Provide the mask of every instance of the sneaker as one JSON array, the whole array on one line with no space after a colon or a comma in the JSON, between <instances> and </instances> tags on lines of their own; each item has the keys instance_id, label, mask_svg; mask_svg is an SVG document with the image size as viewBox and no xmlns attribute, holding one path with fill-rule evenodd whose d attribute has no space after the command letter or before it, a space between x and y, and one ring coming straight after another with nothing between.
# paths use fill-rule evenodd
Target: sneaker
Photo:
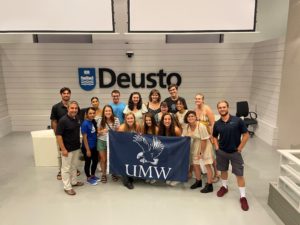
<instances>
[{"instance_id":1,"label":"sneaker","mask_svg":"<svg viewBox=\"0 0 300 225\"><path fill-rule=\"evenodd\" d=\"M100 181L100 178L96 176L92 176L89 178L96 181L96 182Z\"/></svg>"},{"instance_id":2,"label":"sneaker","mask_svg":"<svg viewBox=\"0 0 300 225\"><path fill-rule=\"evenodd\" d=\"M175 181L171 181L169 185L173 187L177 186L176 185L180 183L181 182Z\"/></svg>"},{"instance_id":3,"label":"sneaker","mask_svg":"<svg viewBox=\"0 0 300 225\"><path fill-rule=\"evenodd\" d=\"M72 189L68 190L64 190L66 194L71 195L76 195L76 192Z\"/></svg>"},{"instance_id":4,"label":"sneaker","mask_svg":"<svg viewBox=\"0 0 300 225\"><path fill-rule=\"evenodd\" d=\"M196 180L194 184L190 186L190 189L195 189L199 187L202 187L202 180Z\"/></svg>"},{"instance_id":5,"label":"sneaker","mask_svg":"<svg viewBox=\"0 0 300 225\"><path fill-rule=\"evenodd\" d=\"M150 184L152 184L156 183L156 180L155 179L151 179L150 182Z\"/></svg>"},{"instance_id":6,"label":"sneaker","mask_svg":"<svg viewBox=\"0 0 300 225\"><path fill-rule=\"evenodd\" d=\"M217 195L218 197L222 197L228 192L228 188L226 188L223 186L218 190Z\"/></svg>"},{"instance_id":7,"label":"sneaker","mask_svg":"<svg viewBox=\"0 0 300 225\"><path fill-rule=\"evenodd\" d=\"M166 180L166 184L169 185L171 184L171 181L170 180Z\"/></svg>"},{"instance_id":8,"label":"sneaker","mask_svg":"<svg viewBox=\"0 0 300 225\"><path fill-rule=\"evenodd\" d=\"M241 197L243 198L240 198L240 202L242 210L247 211L249 210L249 206L246 198L245 197Z\"/></svg>"},{"instance_id":9,"label":"sneaker","mask_svg":"<svg viewBox=\"0 0 300 225\"><path fill-rule=\"evenodd\" d=\"M96 180L91 177L88 179L87 178L87 183L89 183L90 185L94 185L93 186L98 184L97 181L98 180Z\"/></svg>"},{"instance_id":10,"label":"sneaker","mask_svg":"<svg viewBox=\"0 0 300 225\"><path fill-rule=\"evenodd\" d=\"M204 193L206 193L213 192L213 185L211 184L206 183L205 187L199 192Z\"/></svg>"}]
</instances>

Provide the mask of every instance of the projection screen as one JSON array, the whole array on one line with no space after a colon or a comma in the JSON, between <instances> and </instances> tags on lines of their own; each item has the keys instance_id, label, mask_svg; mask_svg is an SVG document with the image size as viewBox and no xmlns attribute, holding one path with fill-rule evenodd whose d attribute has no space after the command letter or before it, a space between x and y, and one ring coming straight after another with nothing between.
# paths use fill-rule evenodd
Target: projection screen
<instances>
[{"instance_id":1,"label":"projection screen","mask_svg":"<svg viewBox=\"0 0 300 225\"><path fill-rule=\"evenodd\" d=\"M255 31L256 7L256 0L175 0L128 0L128 31L131 32L232 32Z\"/></svg>"},{"instance_id":2,"label":"projection screen","mask_svg":"<svg viewBox=\"0 0 300 225\"><path fill-rule=\"evenodd\" d=\"M0 32L114 32L113 9L113 4L112 0L22 0L1 0L0 15Z\"/></svg>"}]
</instances>

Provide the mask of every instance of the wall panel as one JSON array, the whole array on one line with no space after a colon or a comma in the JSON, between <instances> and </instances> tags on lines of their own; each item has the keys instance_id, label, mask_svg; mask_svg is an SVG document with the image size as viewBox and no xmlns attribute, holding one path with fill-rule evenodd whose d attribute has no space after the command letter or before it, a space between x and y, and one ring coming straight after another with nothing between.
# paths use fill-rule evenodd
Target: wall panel
<instances>
[{"instance_id":1,"label":"wall panel","mask_svg":"<svg viewBox=\"0 0 300 225\"><path fill-rule=\"evenodd\" d=\"M0 58L0 137L2 137L11 132L11 121L8 112L7 98L5 90L5 86L3 74L2 69L2 62ZM2 51L0 47L0 55L2 55Z\"/></svg>"},{"instance_id":2,"label":"wall panel","mask_svg":"<svg viewBox=\"0 0 300 225\"><path fill-rule=\"evenodd\" d=\"M110 101L110 93L112 89L101 89L97 87L88 93L79 87L77 71L79 67L102 67L111 68L117 74L122 72L139 74L152 72L156 73L163 68L165 73L178 72L182 77L182 84L179 90L181 96L185 97L190 108L194 108L194 95L198 92L204 92L207 102L216 113L216 105L217 101L224 98L228 99L232 106L231 112L235 115L235 102L239 100L250 99L253 66L254 44L250 43L237 43L233 44L104 44L3 44L2 65L7 97L8 109L12 119L12 126L14 131L27 131L45 128L49 123L49 117L51 106L60 100L59 89L64 86L70 87L72 91L72 98L78 100L82 108L88 106L90 97L99 96L102 106ZM126 102L131 91L140 91L146 103L149 90L129 88L120 90L122 100ZM133 58L127 58L125 54L126 50L134 50ZM167 89L160 89L163 97L168 97ZM113 88L117 88L116 84Z\"/></svg>"},{"instance_id":3,"label":"wall panel","mask_svg":"<svg viewBox=\"0 0 300 225\"><path fill-rule=\"evenodd\" d=\"M258 126L255 134L271 145L276 146L278 139L277 135L278 133L277 123L278 115L278 107L280 91L283 58L284 54L284 39L276 39L274 40L264 41L255 44L254 49L253 72L253 79L251 91L251 106L252 110L256 111L258 115Z\"/></svg>"}]
</instances>

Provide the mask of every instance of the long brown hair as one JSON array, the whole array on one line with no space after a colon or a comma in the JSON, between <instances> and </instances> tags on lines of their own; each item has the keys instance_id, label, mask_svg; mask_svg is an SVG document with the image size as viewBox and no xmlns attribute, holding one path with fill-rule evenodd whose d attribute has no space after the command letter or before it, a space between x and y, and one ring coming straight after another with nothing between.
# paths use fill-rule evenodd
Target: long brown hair
<instances>
[{"instance_id":1,"label":"long brown hair","mask_svg":"<svg viewBox=\"0 0 300 225\"><path fill-rule=\"evenodd\" d=\"M175 128L175 124L174 117L170 114L172 113L164 113L162 116L159 126L159 135L162 136L176 136ZM169 130L169 133L167 133L167 130L164 124L164 120L165 116L167 116L168 114L171 118L171 122L170 126L168 130Z\"/></svg>"},{"instance_id":2,"label":"long brown hair","mask_svg":"<svg viewBox=\"0 0 300 225\"><path fill-rule=\"evenodd\" d=\"M111 106L109 105L105 105L102 111L100 126L100 128L104 129L106 126L106 122L107 124L110 120L113 123L115 123L115 118L113 110ZM112 113L111 117L107 120L107 118L105 116L105 110L106 108L110 108L112 112Z\"/></svg>"},{"instance_id":3,"label":"long brown hair","mask_svg":"<svg viewBox=\"0 0 300 225\"><path fill-rule=\"evenodd\" d=\"M144 116L144 122L143 133L146 134L151 134L155 135L156 134L156 130L157 126L156 121L153 115L153 114L148 112L148 114L147 112ZM147 117L151 118L151 122L152 124L150 128L146 123L146 117Z\"/></svg>"}]
</instances>

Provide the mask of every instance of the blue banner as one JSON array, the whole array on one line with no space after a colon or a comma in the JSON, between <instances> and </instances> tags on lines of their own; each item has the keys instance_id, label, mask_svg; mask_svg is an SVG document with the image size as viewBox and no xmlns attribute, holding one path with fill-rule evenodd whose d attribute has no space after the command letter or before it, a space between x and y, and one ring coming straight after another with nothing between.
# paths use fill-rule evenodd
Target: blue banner
<instances>
[{"instance_id":1,"label":"blue banner","mask_svg":"<svg viewBox=\"0 0 300 225\"><path fill-rule=\"evenodd\" d=\"M188 180L190 145L190 137L167 137L148 135L142 135L134 133L125 133L109 131L109 139L108 143L109 151L109 169L110 173L125 176L129 176L144 179L167 180L185 182Z\"/></svg>"}]
</instances>

